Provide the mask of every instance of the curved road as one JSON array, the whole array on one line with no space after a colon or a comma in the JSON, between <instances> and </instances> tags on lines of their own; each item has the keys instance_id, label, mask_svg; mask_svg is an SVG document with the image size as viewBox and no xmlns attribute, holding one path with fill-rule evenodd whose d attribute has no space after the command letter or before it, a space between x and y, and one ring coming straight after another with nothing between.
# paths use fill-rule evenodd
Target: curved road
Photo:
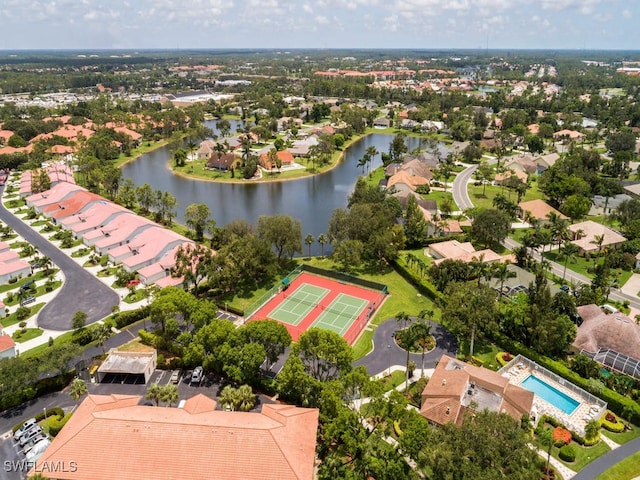
<instances>
[{"instance_id":1,"label":"curved road","mask_svg":"<svg viewBox=\"0 0 640 480\"><path fill-rule=\"evenodd\" d=\"M85 270L68 256L6 209L2 203L0 207L0 219L28 242L39 250L41 254L50 258L55 265L61 269L65 277L65 281L57 296L43 307L38 316L38 326L45 329L56 330L70 330L73 315L78 311L84 311L87 315L87 326L111 314L111 310L114 305L118 305L120 300L116 292ZM3 191L0 187L0 198Z\"/></svg>"},{"instance_id":2,"label":"curved road","mask_svg":"<svg viewBox=\"0 0 640 480\"><path fill-rule=\"evenodd\" d=\"M478 166L479 165L471 165L456 175L452 185L452 193L455 202L459 210L463 211L474 206L468 194L468 183Z\"/></svg>"},{"instance_id":3,"label":"curved road","mask_svg":"<svg viewBox=\"0 0 640 480\"><path fill-rule=\"evenodd\" d=\"M406 351L399 347L395 341L393 333L401 328L396 319L390 319L379 325L375 331L373 340L374 348L368 355L355 361L354 365L364 365L371 376L378 374L390 368L391 365L406 365ZM425 355L425 368L433 368L443 354L455 356L457 352L457 343L455 337L441 325L430 321L426 321L431 327L431 333L436 341L436 347ZM416 363L417 367L416 371L421 369L422 354L410 353L410 359Z\"/></svg>"}]
</instances>

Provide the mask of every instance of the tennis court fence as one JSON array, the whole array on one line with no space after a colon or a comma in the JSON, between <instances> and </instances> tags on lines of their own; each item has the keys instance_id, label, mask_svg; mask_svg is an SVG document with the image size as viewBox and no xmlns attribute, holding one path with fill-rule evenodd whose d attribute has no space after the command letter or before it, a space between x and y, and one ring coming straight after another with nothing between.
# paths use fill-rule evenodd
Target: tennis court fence
<instances>
[{"instance_id":1,"label":"tennis court fence","mask_svg":"<svg viewBox=\"0 0 640 480\"><path fill-rule=\"evenodd\" d=\"M370 289L383 292L385 294L389 293L386 285L381 283L376 282L356 277L345 273L328 270L309 265L301 265L302 270L311 273L330 278L346 283L348 283L364 287Z\"/></svg>"},{"instance_id":2,"label":"tennis court fence","mask_svg":"<svg viewBox=\"0 0 640 480\"><path fill-rule=\"evenodd\" d=\"M244 317L245 322L249 318L272 298L280 292L282 288L282 284L278 283L266 292L259 298L245 309L242 316ZM290 282L299 276L302 272L302 266L298 266L288 274L285 278Z\"/></svg>"}]
</instances>

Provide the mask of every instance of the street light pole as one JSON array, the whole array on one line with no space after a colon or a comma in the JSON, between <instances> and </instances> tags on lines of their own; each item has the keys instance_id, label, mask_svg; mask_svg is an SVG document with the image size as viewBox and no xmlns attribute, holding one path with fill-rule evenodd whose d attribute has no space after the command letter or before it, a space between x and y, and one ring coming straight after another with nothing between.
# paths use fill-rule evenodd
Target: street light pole
<instances>
[{"instance_id":1,"label":"street light pole","mask_svg":"<svg viewBox=\"0 0 640 480\"><path fill-rule=\"evenodd\" d=\"M389 363L388 372L388 376L391 376L391 345L389 344L387 345L388 351L388 365Z\"/></svg>"}]
</instances>

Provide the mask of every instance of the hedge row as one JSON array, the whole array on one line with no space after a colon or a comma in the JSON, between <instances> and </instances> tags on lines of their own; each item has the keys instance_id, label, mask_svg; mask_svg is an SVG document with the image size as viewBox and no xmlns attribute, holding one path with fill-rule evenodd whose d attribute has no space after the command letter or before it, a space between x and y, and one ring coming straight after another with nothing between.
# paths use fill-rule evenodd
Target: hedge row
<instances>
[{"instance_id":1,"label":"hedge row","mask_svg":"<svg viewBox=\"0 0 640 480\"><path fill-rule=\"evenodd\" d=\"M49 423L49 434L53 437L55 437L65 425L68 421L72 415L72 413L68 413L61 418L59 417L54 421Z\"/></svg>"},{"instance_id":2,"label":"hedge row","mask_svg":"<svg viewBox=\"0 0 640 480\"><path fill-rule=\"evenodd\" d=\"M577 374L561 363L539 354L517 342L501 334L496 334L493 339L501 346L508 349L512 354L521 354L583 389L588 391L588 380ZM623 417L632 423L640 426L640 405L636 402L610 389L605 387L601 393L593 394L607 402L608 408L618 415Z\"/></svg>"},{"instance_id":3,"label":"hedge row","mask_svg":"<svg viewBox=\"0 0 640 480\"><path fill-rule=\"evenodd\" d=\"M593 446L599 442L599 436L596 436L595 438L587 440L575 431L569 429L561 422L555 418L551 416L547 415L542 415L539 420L538 427L540 427L546 423L551 424L554 428L559 426L570 432L573 441L583 446Z\"/></svg>"},{"instance_id":4,"label":"hedge row","mask_svg":"<svg viewBox=\"0 0 640 480\"><path fill-rule=\"evenodd\" d=\"M116 328L120 329L124 327L132 324L145 318L149 316L150 306L146 305L135 310L119 312L115 319Z\"/></svg>"},{"instance_id":5,"label":"hedge row","mask_svg":"<svg viewBox=\"0 0 640 480\"><path fill-rule=\"evenodd\" d=\"M432 285L425 281L408 268L399 260L394 260L392 264L394 268L403 278L416 287L417 290L423 295L435 302L439 302L443 299L443 295Z\"/></svg>"},{"instance_id":6,"label":"hedge row","mask_svg":"<svg viewBox=\"0 0 640 480\"><path fill-rule=\"evenodd\" d=\"M54 407L46 410L46 417L55 416L64 417L64 411L60 407ZM34 418L39 422L45 419L45 413L44 411L37 414ZM15 433L28 419L27 419L13 426L12 433Z\"/></svg>"}]
</instances>

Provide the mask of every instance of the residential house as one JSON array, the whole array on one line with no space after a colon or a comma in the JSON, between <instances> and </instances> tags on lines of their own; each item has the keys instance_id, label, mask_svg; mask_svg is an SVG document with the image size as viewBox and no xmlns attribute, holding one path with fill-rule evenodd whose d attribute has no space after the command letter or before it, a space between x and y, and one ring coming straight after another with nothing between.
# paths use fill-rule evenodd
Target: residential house
<instances>
[{"instance_id":1,"label":"residential house","mask_svg":"<svg viewBox=\"0 0 640 480\"><path fill-rule=\"evenodd\" d=\"M582 133L577 131L567 129L563 129L553 134L553 138L555 141L564 140L572 140L577 141L582 140L586 135Z\"/></svg>"},{"instance_id":2,"label":"residential house","mask_svg":"<svg viewBox=\"0 0 640 480\"><path fill-rule=\"evenodd\" d=\"M139 405L142 396L114 395L88 395L39 460L38 465L78 465L77 469L59 469L54 473L57 480L110 480L115 478L169 480L176 479L285 480L312 480L315 476L316 461L315 454L319 410L280 404L263 404L260 412L222 411L215 401L201 394L189 398L178 408Z\"/></svg>"},{"instance_id":3,"label":"residential house","mask_svg":"<svg viewBox=\"0 0 640 480\"><path fill-rule=\"evenodd\" d=\"M0 359L5 358L12 358L16 356L16 343L10 335L4 333L2 325L0 323ZM4 303L2 307L4 310Z\"/></svg>"},{"instance_id":4,"label":"residential house","mask_svg":"<svg viewBox=\"0 0 640 480\"><path fill-rule=\"evenodd\" d=\"M85 208L76 214L60 219L59 223L66 229L71 230L76 238L88 232L102 227L108 223L119 215L130 212L127 209L119 205L109 202L102 201Z\"/></svg>"},{"instance_id":5,"label":"residential house","mask_svg":"<svg viewBox=\"0 0 640 480\"><path fill-rule=\"evenodd\" d=\"M294 164L294 158L291 152L287 150L283 150L281 151L277 151L277 156L280 161L282 166L286 167L290 166ZM260 167L261 165L263 169L270 170L277 167L276 165L272 165L269 159L269 153L262 153L259 158Z\"/></svg>"},{"instance_id":6,"label":"residential house","mask_svg":"<svg viewBox=\"0 0 640 480\"><path fill-rule=\"evenodd\" d=\"M469 262L476 260L481 260L486 263L492 263L502 261L504 257L489 249L476 251L471 242L460 242L456 240L447 241L430 244L424 252L435 259L433 263L440 263L445 260L455 260Z\"/></svg>"},{"instance_id":7,"label":"residential house","mask_svg":"<svg viewBox=\"0 0 640 480\"><path fill-rule=\"evenodd\" d=\"M522 183L526 183L528 179L528 174L524 171L520 169L509 170L502 173L496 174L494 178L494 185L502 185L505 181L513 176L517 177Z\"/></svg>"},{"instance_id":8,"label":"residential house","mask_svg":"<svg viewBox=\"0 0 640 480\"><path fill-rule=\"evenodd\" d=\"M569 230L573 233L573 239L572 243L579 247L581 254L594 253L606 248L616 248L621 244L626 241L626 238L617 232L601 224L589 220L583 222L577 223L569 226Z\"/></svg>"},{"instance_id":9,"label":"residential house","mask_svg":"<svg viewBox=\"0 0 640 480\"><path fill-rule=\"evenodd\" d=\"M214 152L214 148L217 142L211 139L202 141L198 149L196 154L198 160L208 160Z\"/></svg>"},{"instance_id":10,"label":"residential house","mask_svg":"<svg viewBox=\"0 0 640 480\"><path fill-rule=\"evenodd\" d=\"M586 353L593 358L600 351L612 351L640 362L640 326L632 319L620 312L614 313L608 313L595 304L590 304L577 307L577 311L582 321L577 331L576 337L572 345L577 351ZM620 366L619 371L624 371L624 367ZM607 366L615 368L615 364Z\"/></svg>"},{"instance_id":11,"label":"residential house","mask_svg":"<svg viewBox=\"0 0 640 480\"><path fill-rule=\"evenodd\" d=\"M160 260L167 253L175 247L192 243L186 240L186 238L170 230L158 226L144 231L132 239L128 244L113 249L109 251L109 258L114 263L118 263L122 262L123 267L129 272L134 272L141 268L148 266Z\"/></svg>"},{"instance_id":12,"label":"residential house","mask_svg":"<svg viewBox=\"0 0 640 480\"><path fill-rule=\"evenodd\" d=\"M535 199L530 201L521 202L518 206L519 212L518 217L526 221L527 215L539 222L543 223L548 221L548 216L552 213L563 219L567 219L567 217L559 211L548 204L543 200L539 199Z\"/></svg>"},{"instance_id":13,"label":"residential house","mask_svg":"<svg viewBox=\"0 0 640 480\"><path fill-rule=\"evenodd\" d=\"M640 253L638 253L635 258L636 258L636 265L635 267L636 269L640 269Z\"/></svg>"},{"instance_id":14,"label":"residential house","mask_svg":"<svg viewBox=\"0 0 640 480\"><path fill-rule=\"evenodd\" d=\"M640 199L640 183L635 183L630 185L626 185L623 187L626 192L631 196L635 198Z\"/></svg>"},{"instance_id":15,"label":"residential house","mask_svg":"<svg viewBox=\"0 0 640 480\"><path fill-rule=\"evenodd\" d=\"M459 220L444 218L419 205L418 207L422 214L427 224L427 230L426 234L428 237L439 236L446 236L461 233L463 233Z\"/></svg>"},{"instance_id":16,"label":"residential house","mask_svg":"<svg viewBox=\"0 0 640 480\"><path fill-rule=\"evenodd\" d=\"M561 156L557 153L553 152L548 154L542 155L534 158L534 162L537 164L538 173L541 173L554 165Z\"/></svg>"},{"instance_id":17,"label":"residential house","mask_svg":"<svg viewBox=\"0 0 640 480\"><path fill-rule=\"evenodd\" d=\"M520 170L528 174L533 174L538 172L538 167L536 162L532 157L527 155L512 157L508 158L505 164L505 168L508 170Z\"/></svg>"},{"instance_id":18,"label":"residential house","mask_svg":"<svg viewBox=\"0 0 640 480\"><path fill-rule=\"evenodd\" d=\"M78 191L63 200L54 204L48 205L41 210L44 215L51 219L55 224L60 219L76 214L83 209L98 203L104 202L104 198L99 195L86 191Z\"/></svg>"},{"instance_id":19,"label":"residential house","mask_svg":"<svg viewBox=\"0 0 640 480\"><path fill-rule=\"evenodd\" d=\"M385 117L379 117L375 119L374 118L373 127L379 129L384 129L389 128L391 124L391 120L389 118Z\"/></svg>"},{"instance_id":20,"label":"residential house","mask_svg":"<svg viewBox=\"0 0 640 480\"><path fill-rule=\"evenodd\" d=\"M399 184L404 184L413 191L414 191L420 186L429 184L429 180L421 176L417 175L412 175L407 171L401 170L389 178L387 184L387 188L390 188Z\"/></svg>"},{"instance_id":21,"label":"residential house","mask_svg":"<svg viewBox=\"0 0 640 480\"><path fill-rule=\"evenodd\" d=\"M229 152L223 153L214 151L209 158L207 164L207 168L212 169L221 170L225 171L230 169L234 164L238 158L233 153Z\"/></svg>"},{"instance_id":22,"label":"residential house","mask_svg":"<svg viewBox=\"0 0 640 480\"><path fill-rule=\"evenodd\" d=\"M519 422L523 414L532 412L534 393L514 384L510 383L508 378L485 368L474 366L448 356L444 354L440 359L428 383L422 393L422 401L420 412L429 422L438 425L450 423L461 425L467 412L471 413L475 410L486 410L508 414Z\"/></svg>"},{"instance_id":23,"label":"residential house","mask_svg":"<svg viewBox=\"0 0 640 480\"><path fill-rule=\"evenodd\" d=\"M288 149L294 157L309 157L311 147L319 144L318 137L315 135L310 135L305 138L296 140L293 141L293 145Z\"/></svg>"},{"instance_id":24,"label":"residential house","mask_svg":"<svg viewBox=\"0 0 640 480\"><path fill-rule=\"evenodd\" d=\"M131 213L118 216L108 224L101 228L87 233L83 238L83 243L88 246L94 245L97 253L101 255L107 254L109 250L129 243L138 235L147 229L157 227L157 224L143 217Z\"/></svg>"},{"instance_id":25,"label":"residential house","mask_svg":"<svg viewBox=\"0 0 640 480\"><path fill-rule=\"evenodd\" d=\"M22 260L16 252L10 250L0 253L0 285L8 283L11 279L23 277L27 276L31 274L31 267L28 262Z\"/></svg>"}]
</instances>

